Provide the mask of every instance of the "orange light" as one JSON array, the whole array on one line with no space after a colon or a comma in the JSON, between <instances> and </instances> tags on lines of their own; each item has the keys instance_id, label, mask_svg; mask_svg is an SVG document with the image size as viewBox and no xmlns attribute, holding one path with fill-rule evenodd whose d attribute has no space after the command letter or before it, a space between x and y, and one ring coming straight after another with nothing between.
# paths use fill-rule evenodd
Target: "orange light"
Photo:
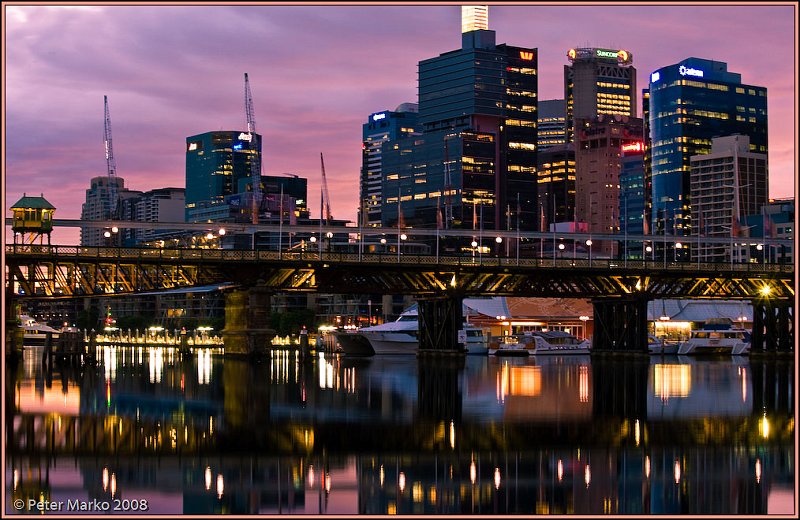
<instances>
[{"instance_id":1,"label":"orange light","mask_svg":"<svg viewBox=\"0 0 800 520\"><path fill-rule=\"evenodd\" d=\"M629 151L642 151L643 149L643 144L640 142L635 142L637 143L633 143L622 145L620 149L624 152Z\"/></svg>"},{"instance_id":2,"label":"orange light","mask_svg":"<svg viewBox=\"0 0 800 520\"><path fill-rule=\"evenodd\" d=\"M567 54L567 55L570 60L574 60L576 58L577 54L576 50L574 49L570 49Z\"/></svg>"},{"instance_id":3,"label":"orange light","mask_svg":"<svg viewBox=\"0 0 800 520\"><path fill-rule=\"evenodd\" d=\"M627 51L623 50L619 50L618 53L618 58L621 62L626 63L629 59L629 54Z\"/></svg>"},{"instance_id":4,"label":"orange light","mask_svg":"<svg viewBox=\"0 0 800 520\"><path fill-rule=\"evenodd\" d=\"M521 51L520 51L519 55L522 60L524 60L529 61L533 59L533 52Z\"/></svg>"}]
</instances>

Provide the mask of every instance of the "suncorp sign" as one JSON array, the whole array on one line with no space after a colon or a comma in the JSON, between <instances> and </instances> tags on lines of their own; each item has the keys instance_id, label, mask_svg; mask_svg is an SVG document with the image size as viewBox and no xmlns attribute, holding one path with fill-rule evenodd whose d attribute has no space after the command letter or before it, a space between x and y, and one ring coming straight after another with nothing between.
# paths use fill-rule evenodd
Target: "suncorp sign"
<instances>
[{"instance_id":1,"label":"suncorp sign","mask_svg":"<svg viewBox=\"0 0 800 520\"><path fill-rule=\"evenodd\" d=\"M679 74L682 76L686 76L703 77L705 73L701 70L692 68L681 65L679 68Z\"/></svg>"}]
</instances>

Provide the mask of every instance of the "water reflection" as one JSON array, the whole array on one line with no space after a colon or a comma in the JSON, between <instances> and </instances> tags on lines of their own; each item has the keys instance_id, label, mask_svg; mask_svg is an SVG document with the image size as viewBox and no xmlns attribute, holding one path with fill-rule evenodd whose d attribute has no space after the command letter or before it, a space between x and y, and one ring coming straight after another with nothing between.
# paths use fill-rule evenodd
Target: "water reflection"
<instances>
[{"instance_id":1,"label":"water reflection","mask_svg":"<svg viewBox=\"0 0 800 520\"><path fill-rule=\"evenodd\" d=\"M96 367L45 366L30 348L19 365L6 368L7 497L45 496L50 500L103 497L149 499L151 514L272 513L405 514L761 514L785 506L794 482L794 366L792 361L662 358L612 361L581 356L520 359L474 357L435 360L404 356L351 359L329 355L304 360L294 351L276 351L260 365L221 357L218 350L201 349L183 357L175 349L103 346Z\"/></svg>"}]
</instances>

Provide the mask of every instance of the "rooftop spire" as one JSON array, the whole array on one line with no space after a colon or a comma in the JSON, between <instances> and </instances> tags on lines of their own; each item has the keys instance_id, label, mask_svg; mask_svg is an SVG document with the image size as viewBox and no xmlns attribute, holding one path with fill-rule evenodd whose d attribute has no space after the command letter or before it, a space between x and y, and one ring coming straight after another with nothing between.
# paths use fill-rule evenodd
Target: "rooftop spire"
<instances>
[{"instance_id":1,"label":"rooftop spire","mask_svg":"<svg viewBox=\"0 0 800 520\"><path fill-rule=\"evenodd\" d=\"M488 30L488 5L469 5L467 6L462 6L462 34L465 33L477 30Z\"/></svg>"}]
</instances>

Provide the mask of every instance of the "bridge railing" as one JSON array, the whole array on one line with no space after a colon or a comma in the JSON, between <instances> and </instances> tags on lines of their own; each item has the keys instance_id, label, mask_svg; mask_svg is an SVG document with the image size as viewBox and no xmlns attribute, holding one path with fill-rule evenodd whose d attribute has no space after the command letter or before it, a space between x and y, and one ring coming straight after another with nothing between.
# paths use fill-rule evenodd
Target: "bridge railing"
<instances>
[{"instance_id":1,"label":"bridge railing","mask_svg":"<svg viewBox=\"0 0 800 520\"><path fill-rule=\"evenodd\" d=\"M484 255L445 256L386 253L347 253L312 250L279 252L275 251L185 248L131 248L14 244L5 246L6 255L41 257L53 257L72 258L79 260L104 259L115 259L119 261L140 261L153 260L199 262L231 261L236 262L280 261L287 262L308 262L323 261L328 262L388 265L414 265L471 267L475 266L498 267L525 267L571 269L595 269L618 270L625 269L662 270L692 272L794 273L794 264L752 263L713 263L652 260L565 258L520 258Z\"/></svg>"}]
</instances>

